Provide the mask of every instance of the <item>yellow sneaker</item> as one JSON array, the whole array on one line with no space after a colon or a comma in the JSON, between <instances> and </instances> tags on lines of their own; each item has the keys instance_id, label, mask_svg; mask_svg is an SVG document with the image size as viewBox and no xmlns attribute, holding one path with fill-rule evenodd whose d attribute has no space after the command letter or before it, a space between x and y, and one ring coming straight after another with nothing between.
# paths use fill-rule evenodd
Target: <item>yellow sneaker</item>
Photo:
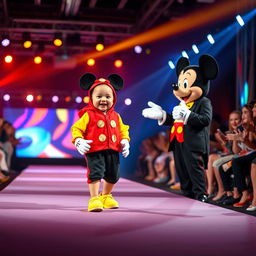
<instances>
[{"instance_id":1,"label":"yellow sneaker","mask_svg":"<svg viewBox=\"0 0 256 256\"><path fill-rule=\"evenodd\" d=\"M114 198L112 195L113 194L106 194L104 195L100 194L100 198L103 204L103 208L110 209L114 209L119 208L119 204L118 203Z\"/></svg>"},{"instance_id":2,"label":"yellow sneaker","mask_svg":"<svg viewBox=\"0 0 256 256\"><path fill-rule=\"evenodd\" d=\"M90 198L90 199L88 203L88 212L99 212L103 210L103 204L101 198L98 196L97 196Z\"/></svg>"}]
</instances>

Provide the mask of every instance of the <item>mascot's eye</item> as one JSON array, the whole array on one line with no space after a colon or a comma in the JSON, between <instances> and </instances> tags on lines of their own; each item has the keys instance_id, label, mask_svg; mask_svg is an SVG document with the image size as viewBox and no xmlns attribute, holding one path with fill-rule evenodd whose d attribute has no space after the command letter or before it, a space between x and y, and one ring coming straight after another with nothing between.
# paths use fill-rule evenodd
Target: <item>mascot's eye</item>
<instances>
[{"instance_id":1,"label":"mascot's eye","mask_svg":"<svg viewBox=\"0 0 256 256\"><path fill-rule=\"evenodd\" d=\"M181 86L181 82L179 80L178 85L179 88Z\"/></svg>"},{"instance_id":2,"label":"mascot's eye","mask_svg":"<svg viewBox=\"0 0 256 256\"><path fill-rule=\"evenodd\" d=\"M187 88L189 84L188 85L188 80L186 78L184 81L184 88Z\"/></svg>"}]
</instances>

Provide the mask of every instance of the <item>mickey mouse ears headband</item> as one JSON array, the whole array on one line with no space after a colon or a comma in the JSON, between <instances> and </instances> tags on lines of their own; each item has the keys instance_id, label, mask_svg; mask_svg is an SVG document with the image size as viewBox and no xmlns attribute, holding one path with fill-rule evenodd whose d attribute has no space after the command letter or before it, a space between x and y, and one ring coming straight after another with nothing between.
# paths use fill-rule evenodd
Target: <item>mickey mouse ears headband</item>
<instances>
[{"instance_id":1,"label":"mickey mouse ears headband","mask_svg":"<svg viewBox=\"0 0 256 256\"><path fill-rule=\"evenodd\" d=\"M95 86L101 84L105 84L110 85L117 91L123 88L123 80L120 76L116 74L112 74L108 76L108 79L100 78L101 79L96 79L96 76L91 73L85 73L80 79L80 87L84 90L88 90L93 86Z\"/></svg>"}]
</instances>

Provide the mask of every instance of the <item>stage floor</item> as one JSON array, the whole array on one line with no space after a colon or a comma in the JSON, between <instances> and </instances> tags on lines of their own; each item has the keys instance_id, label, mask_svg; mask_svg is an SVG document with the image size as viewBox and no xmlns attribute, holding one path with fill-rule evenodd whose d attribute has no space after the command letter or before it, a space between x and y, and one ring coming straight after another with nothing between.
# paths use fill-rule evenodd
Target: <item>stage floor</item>
<instances>
[{"instance_id":1,"label":"stage floor","mask_svg":"<svg viewBox=\"0 0 256 256\"><path fill-rule=\"evenodd\" d=\"M209 204L203 203L172 193L121 178L114 190L113 194L120 204L120 208L101 212L87 213L87 202L89 197L88 186L85 180L85 168L78 166L30 166L7 187L0 192L0 255L5 256L9 255L60 256L70 255L74 256L87 255L173 255L245 255L256 251L256 221L255 217Z\"/></svg>"}]
</instances>

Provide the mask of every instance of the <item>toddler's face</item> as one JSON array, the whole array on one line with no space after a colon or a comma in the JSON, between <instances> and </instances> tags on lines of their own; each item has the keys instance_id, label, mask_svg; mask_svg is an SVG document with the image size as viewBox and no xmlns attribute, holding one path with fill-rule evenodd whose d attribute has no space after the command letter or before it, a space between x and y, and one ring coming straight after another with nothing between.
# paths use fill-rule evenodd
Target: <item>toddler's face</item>
<instances>
[{"instance_id":1,"label":"toddler's face","mask_svg":"<svg viewBox=\"0 0 256 256\"><path fill-rule=\"evenodd\" d=\"M113 106L114 99L112 90L109 86L102 84L97 86L93 89L92 96L92 100L94 107L105 113Z\"/></svg>"}]
</instances>

